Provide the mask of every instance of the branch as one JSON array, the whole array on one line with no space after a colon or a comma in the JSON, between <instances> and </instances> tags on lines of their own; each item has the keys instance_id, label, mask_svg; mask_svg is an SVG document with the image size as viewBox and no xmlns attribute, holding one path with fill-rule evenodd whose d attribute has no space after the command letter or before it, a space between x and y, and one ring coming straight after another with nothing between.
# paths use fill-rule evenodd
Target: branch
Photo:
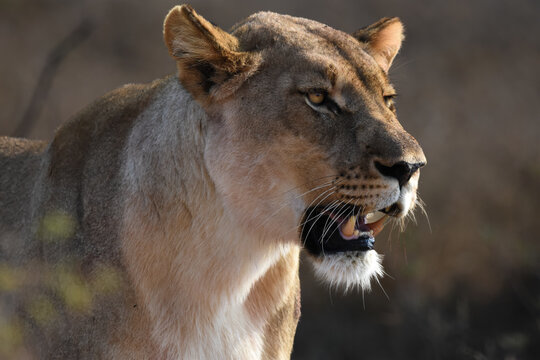
<instances>
[{"instance_id":1,"label":"branch","mask_svg":"<svg viewBox=\"0 0 540 360\"><path fill-rule=\"evenodd\" d=\"M28 106L24 114L13 133L14 137L23 137L28 136L30 132L37 120L42 109L52 84L52 82L61 64L70 52L74 50L77 46L87 39L94 29L93 23L88 19L83 19L81 23L53 48L47 58L45 65L42 70Z\"/></svg>"}]
</instances>

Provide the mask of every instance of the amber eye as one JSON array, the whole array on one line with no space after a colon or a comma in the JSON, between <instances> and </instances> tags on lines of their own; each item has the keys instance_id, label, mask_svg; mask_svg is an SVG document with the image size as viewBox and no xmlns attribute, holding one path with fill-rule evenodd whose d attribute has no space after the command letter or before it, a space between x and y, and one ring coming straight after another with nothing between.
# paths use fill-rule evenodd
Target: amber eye
<instances>
[{"instance_id":1,"label":"amber eye","mask_svg":"<svg viewBox=\"0 0 540 360\"><path fill-rule=\"evenodd\" d=\"M316 91L308 93L308 98L311 103L315 105L319 105L323 103L326 97L325 93L321 91Z\"/></svg>"},{"instance_id":2,"label":"amber eye","mask_svg":"<svg viewBox=\"0 0 540 360\"><path fill-rule=\"evenodd\" d=\"M384 99L385 104L389 109L394 110L395 108L394 104L394 100L397 95L396 94L392 94L390 95L386 95L383 97Z\"/></svg>"}]
</instances>

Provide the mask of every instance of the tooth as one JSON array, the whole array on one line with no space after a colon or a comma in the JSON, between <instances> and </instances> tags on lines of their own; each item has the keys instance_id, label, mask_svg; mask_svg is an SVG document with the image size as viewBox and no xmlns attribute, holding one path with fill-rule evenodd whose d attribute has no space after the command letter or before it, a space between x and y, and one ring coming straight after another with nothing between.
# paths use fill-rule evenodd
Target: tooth
<instances>
[{"instance_id":1,"label":"tooth","mask_svg":"<svg viewBox=\"0 0 540 360\"><path fill-rule=\"evenodd\" d=\"M343 234L344 235L348 237L353 236L354 234L356 222L356 216L351 216L344 225L343 224L341 230Z\"/></svg>"},{"instance_id":2,"label":"tooth","mask_svg":"<svg viewBox=\"0 0 540 360\"><path fill-rule=\"evenodd\" d=\"M366 224L374 223L384 217L386 215L382 212L378 211L374 212L373 212L366 215Z\"/></svg>"}]
</instances>

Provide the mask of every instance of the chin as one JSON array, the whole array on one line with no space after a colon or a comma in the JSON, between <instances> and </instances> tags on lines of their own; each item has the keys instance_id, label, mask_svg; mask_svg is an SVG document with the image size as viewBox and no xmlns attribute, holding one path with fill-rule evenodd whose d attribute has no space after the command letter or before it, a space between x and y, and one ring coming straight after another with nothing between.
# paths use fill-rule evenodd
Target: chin
<instances>
[{"instance_id":1,"label":"chin","mask_svg":"<svg viewBox=\"0 0 540 360\"><path fill-rule=\"evenodd\" d=\"M396 214L396 204L366 214L362 213L361 207L344 204L330 211L325 207L317 207L309 208L305 211L301 233L301 238L304 247L312 261L315 273L318 277L332 286L342 288L346 291L355 288L370 290L372 282L383 276L382 256L375 251L375 238L383 228L385 223Z\"/></svg>"},{"instance_id":2,"label":"chin","mask_svg":"<svg viewBox=\"0 0 540 360\"><path fill-rule=\"evenodd\" d=\"M331 287L341 288L346 292L351 289L356 288L360 288L365 291L370 291L372 280L383 276L382 255L378 254L375 250L368 250L366 251L348 251L339 253L329 254L312 258L314 270L317 277L330 284Z\"/></svg>"}]
</instances>

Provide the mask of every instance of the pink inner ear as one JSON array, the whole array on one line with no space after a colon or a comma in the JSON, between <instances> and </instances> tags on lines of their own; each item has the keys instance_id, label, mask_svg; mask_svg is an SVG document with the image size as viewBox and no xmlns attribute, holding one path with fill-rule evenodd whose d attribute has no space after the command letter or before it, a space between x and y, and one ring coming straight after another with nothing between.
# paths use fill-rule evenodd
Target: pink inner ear
<instances>
[{"instance_id":1,"label":"pink inner ear","mask_svg":"<svg viewBox=\"0 0 540 360\"><path fill-rule=\"evenodd\" d=\"M378 64L382 67L385 72L388 72L394 58L400 49L403 38L403 26L400 21L395 21L382 28L373 38L369 43L372 55Z\"/></svg>"}]
</instances>

